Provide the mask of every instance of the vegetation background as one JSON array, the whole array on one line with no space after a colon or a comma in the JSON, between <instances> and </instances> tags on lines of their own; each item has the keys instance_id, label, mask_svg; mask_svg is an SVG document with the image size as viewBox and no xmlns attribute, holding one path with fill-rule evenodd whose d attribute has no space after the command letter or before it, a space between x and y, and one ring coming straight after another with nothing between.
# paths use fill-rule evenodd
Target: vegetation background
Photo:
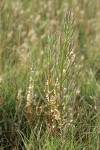
<instances>
[{"instance_id":1,"label":"vegetation background","mask_svg":"<svg viewBox=\"0 0 100 150\"><path fill-rule=\"evenodd\" d=\"M0 0L0 150L68 150L100 150L100 1L98 0L28 0ZM65 17L66 11L67 15Z\"/></svg>"}]
</instances>

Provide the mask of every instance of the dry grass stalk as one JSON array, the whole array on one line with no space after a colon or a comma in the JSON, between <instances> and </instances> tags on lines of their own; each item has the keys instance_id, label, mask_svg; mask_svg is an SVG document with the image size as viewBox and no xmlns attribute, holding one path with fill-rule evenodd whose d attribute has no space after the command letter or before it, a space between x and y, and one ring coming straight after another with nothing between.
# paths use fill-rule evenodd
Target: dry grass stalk
<instances>
[{"instance_id":1,"label":"dry grass stalk","mask_svg":"<svg viewBox=\"0 0 100 150\"><path fill-rule=\"evenodd\" d=\"M29 125L31 125L33 121L35 118L34 118L36 114L35 113L35 105L34 101L35 103L34 98L34 94L33 96L34 88L34 83L32 75L33 74L32 67L31 69L30 81L29 85L27 97L27 105L26 103L27 111L28 119Z\"/></svg>"}]
</instances>

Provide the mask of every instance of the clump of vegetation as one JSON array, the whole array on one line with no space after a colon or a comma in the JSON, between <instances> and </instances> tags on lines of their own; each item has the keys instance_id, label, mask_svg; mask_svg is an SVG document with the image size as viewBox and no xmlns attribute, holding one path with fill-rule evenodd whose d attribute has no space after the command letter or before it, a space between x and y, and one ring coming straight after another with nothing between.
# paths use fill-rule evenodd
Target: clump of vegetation
<instances>
[{"instance_id":1,"label":"clump of vegetation","mask_svg":"<svg viewBox=\"0 0 100 150\"><path fill-rule=\"evenodd\" d=\"M47 129L49 128L52 134L56 134L58 127L58 131L64 129L65 124L66 126L70 124L71 121L72 123L73 113L73 107L71 106L74 102L76 97L77 88L77 81L75 80L77 77L79 72L77 63L75 61L75 55L73 43L73 17L71 13L68 16L67 14L64 21L64 25L61 29L60 33L55 32L54 34L49 29L49 32L47 40L47 45L44 51L45 59L44 57L45 69L43 65L43 67L46 73L45 72L44 80L42 84L44 85L44 91L43 96L44 94L44 100L41 99L39 106L36 104L37 98L36 101L33 92L35 87L34 78L32 81L32 76L31 74L30 81L29 90L27 98L27 104L29 116L29 120L31 123L31 118L33 118L36 120L36 116L33 117L33 115L34 114L40 115L39 114L43 113ZM35 76L35 72L34 71L33 76L34 77ZM42 78L39 75L38 78ZM76 71L78 72L76 74L75 70ZM37 106L39 107L41 108L37 108ZM35 111L39 110L38 111L38 112ZM34 89L33 87L34 84ZM31 105L33 104L34 106ZM32 114L32 110L33 114Z\"/></svg>"},{"instance_id":2,"label":"clump of vegetation","mask_svg":"<svg viewBox=\"0 0 100 150\"><path fill-rule=\"evenodd\" d=\"M10 149L17 150L22 149L31 150L61 150L76 150L84 149L91 150L98 150L100 143L99 139L100 137L100 107L99 99L100 95L99 74L100 69L99 62L99 31L99 5L93 0L89 1L85 0L80 1L66 0L59 1L48 0L50 1L41 0L36 2L24 0L23 1L1 0L0 9L0 149L3 150ZM69 10L74 10L74 13L70 12ZM74 15L75 13L75 21L74 19Z\"/></svg>"}]
</instances>

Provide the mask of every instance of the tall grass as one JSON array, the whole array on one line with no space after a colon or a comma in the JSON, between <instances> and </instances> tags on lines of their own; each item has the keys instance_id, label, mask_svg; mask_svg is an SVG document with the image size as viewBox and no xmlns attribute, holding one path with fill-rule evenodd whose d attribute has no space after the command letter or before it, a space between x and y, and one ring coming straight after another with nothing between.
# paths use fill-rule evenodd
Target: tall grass
<instances>
[{"instance_id":1,"label":"tall grass","mask_svg":"<svg viewBox=\"0 0 100 150\"><path fill-rule=\"evenodd\" d=\"M99 1L90 0L92 2L85 0L80 1L78 0L74 1L72 0L68 1L64 0L60 1L32 1L22 0L24 1L1 0L0 5L0 149L11 149L16 150L20 149L33 150L74 150L99 150L100 140L99 142L100 134L100 105L99 101L100 95L99 74L100 70L99 63L99 26ZM75 18L74 14L68 10L74 10Z\"/></svg>"}]
</instances>

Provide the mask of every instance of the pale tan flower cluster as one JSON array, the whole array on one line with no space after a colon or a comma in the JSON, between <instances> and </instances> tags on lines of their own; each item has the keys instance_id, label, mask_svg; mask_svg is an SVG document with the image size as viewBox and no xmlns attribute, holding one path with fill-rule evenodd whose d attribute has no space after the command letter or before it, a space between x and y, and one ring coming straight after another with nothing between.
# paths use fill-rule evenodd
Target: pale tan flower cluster
<instances>
[{"instance_id":1,"label":"pale tan flower cluster","mask_svg":"<svg viewBox=\"0 0 100 150\"><path fill-rule=\"evenodd\" d=\"M75 60L75 56L76 56L73 50L72 52L71 50L70 55L72 64Z\"/></svg>"},{"instance_id":2,"label":"pale tan flower cluster","mask_svg":"<svg viewBox=\"0 0 100 150\"><path fill-rule=\"evenodd\" d=\"M31 124L33 119L34 119L34 113L35 115L34 108L34 94L33 96L34 88L34 83L32 75L30 75L30 81L28 89L27 100L26 106L27 110L28 118L29 124ZM32 69L31 67L31 71L32 73Z\"/></svg>"},{"instance_id":3,"label":"pale tan flower cluster","mask_svg":"<svg viewBox=\"0 0 100 150\"><path fill-rule=\"evenodd\" d=\"M30 82L28 90L27 98L27 102L26 106L29 107L32 105L33 101L33 80L31 76L30 78Z\"/></svg>"}]
</instances>

